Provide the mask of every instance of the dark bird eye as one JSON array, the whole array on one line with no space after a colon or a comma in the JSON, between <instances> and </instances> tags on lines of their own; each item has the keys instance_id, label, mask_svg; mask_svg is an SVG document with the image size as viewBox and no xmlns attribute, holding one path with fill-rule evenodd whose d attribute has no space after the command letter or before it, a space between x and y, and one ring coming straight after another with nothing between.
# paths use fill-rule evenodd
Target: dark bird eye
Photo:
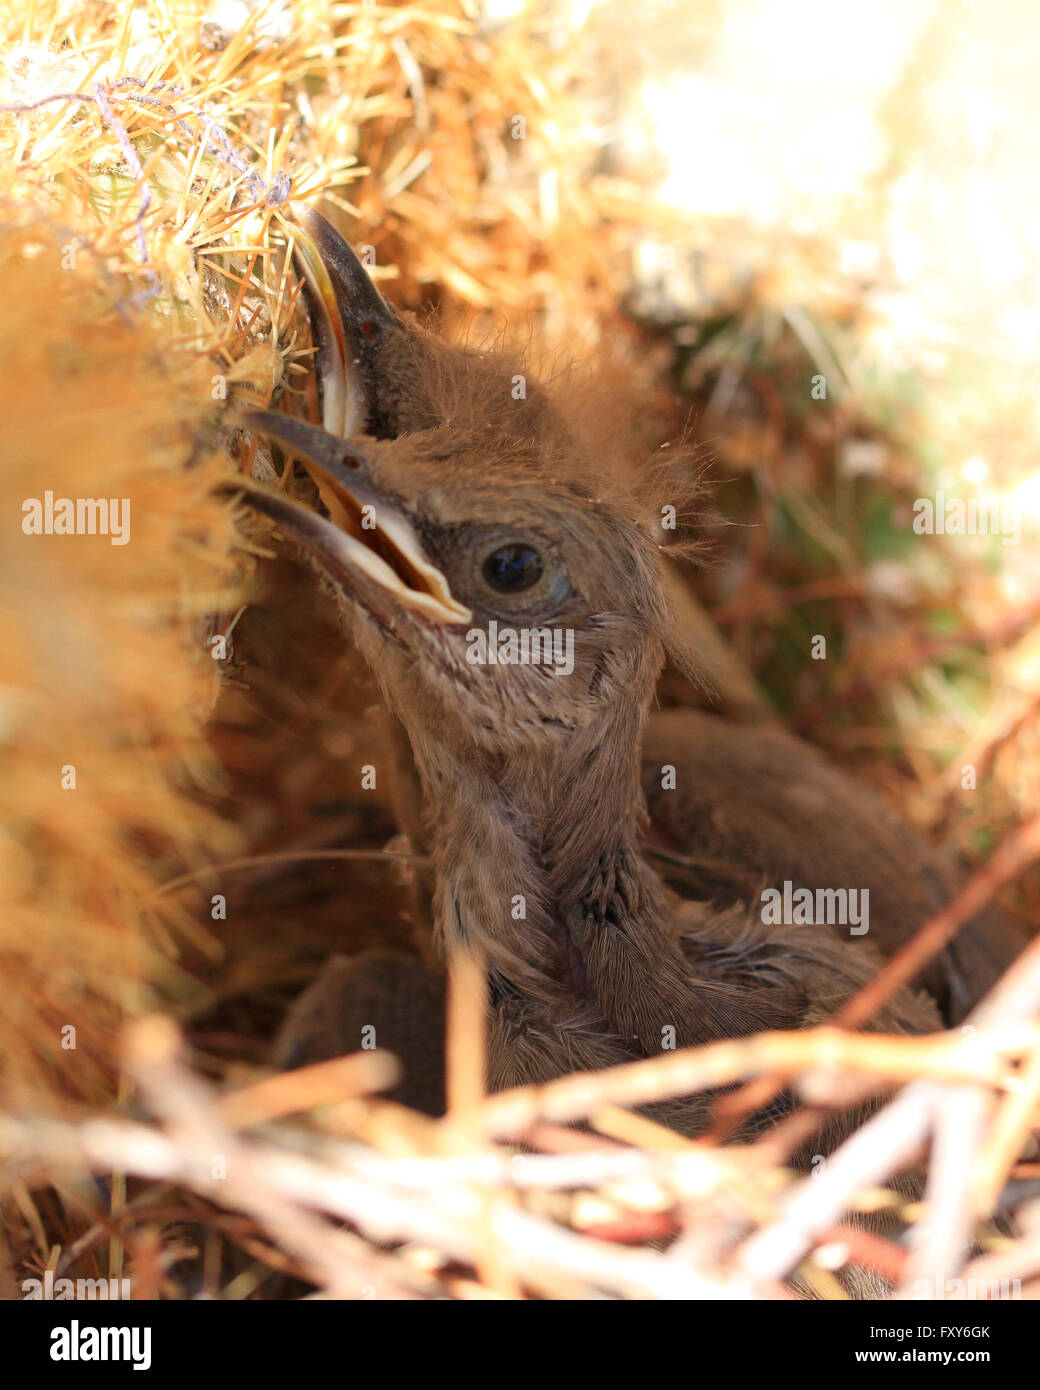
<instances>
[{"instance_id":1,"label":"dark bird eye","mask_svg":"<svg viewBox=\"0 0 1040 1390\"><path fill-rule=\"evenodd\" d=\"M538 551L531 546L523 543L511 543L500 547L487 556L483 563L482 574L488 585L497 592L505 594L519 593L532 588L542 576L544 568L542 557Z\"/></svg>"}]
</instances>

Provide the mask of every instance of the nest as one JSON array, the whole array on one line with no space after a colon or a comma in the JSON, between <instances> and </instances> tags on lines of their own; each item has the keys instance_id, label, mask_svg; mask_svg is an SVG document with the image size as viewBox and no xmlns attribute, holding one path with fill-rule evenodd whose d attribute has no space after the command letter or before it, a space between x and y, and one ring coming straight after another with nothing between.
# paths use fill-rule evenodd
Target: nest
<instances>
[{"instance_id":1,"label":"nest","mask_svg":"<svg viewBox=\"0 0 1040 1390\"><path fill-rule=\"evenodd\" d=\"M721 1297L848 1296L850 1264L910 1290L941 1268L987 1295L1038 1288L1040 1211L1019 1209L1012 1240L1000 1222L1014 1181L1038 1175L1028 1151L1040 1096L1040 969L1034 949L965 1036L890 1040L831 1029L742 1040L492 1098L483 1094L479 964L457 961L452 975L450 1113L436 1122L383 1100L395 1063L377 1051L272 1078L263 1070L269 1040L290 999L331 952L413 941L413 872L383 778L363 793L357 769L389 760L377 691L304 574L237 534L213 485L234 470L265 469L225 427L228 410L296 392L314 412L310 343L290 266L292 201L326 200L396 303L437 315L449 333L512 334L543 358L622 347L631 389L661 438L684 427L670 388L712 413L727 392L734 412L713 466L720 477L752 478L751 457L767 459L763 488L728 496L749 521L777 489L811 540L753 553L752 582L733 594L724 532L716 578L690 580L688 618L715 653L715 681L747 718L762 712L751 669L798 722L973 856L1004 842L917 947L934 950L980 902L1014 884L1027 918L1040 902L1035 786L1018 769L1036 765L1035 605L1007 603L994 622L978 618L986 566L891 623L890 598L853 544L837 580L818 571L833 535L815 500L819 459L856 442L888 450L879 492L908 496L906 440L884 426L857 357L872 309L811 272L817 246L779 247L721 219L698 222L700 243L744 258L754 273L711 285L717 328L691 343L649 299L639 248L688 235L629 160L603 165L607 85L590 77L597 56L618 51L618 16L587 22L551 8L501 25L472 5L179 4L84 6L41 0L7 25L0 83L3 513L22 521L2 550L0 928L0 1149L5 1157L0 1278L12 1298L35 1276L132 1278L136 1297L275 1297L308 1285L336 1297ZM786 1126L748 1147L681 1139L630 1108L685 1091L789 1085L805 1104ZM969 653L967 677L987 692L967 760L993 770L991 801L957 809L944 753L953 737L919 683L921 670L942 668L952 640ZM817 1180L797 1178L787 1164L827 1108L904 1087ZM825 438L804 420L786 389L816 351L853 396ZM788 662L792 616L819 602L847 651L838 677ZM934 1178L923 1209L885 1182L932 1143ZM62 498L109 502L91 534L61 534ZM917 1224L917 1250L844 1219L849 1213ZM772 331L779 307L806 304L829 325L823 338L803 316L784 337ZM939 729L932 763L911 757L915 719ZM701 604L713 607L733 650L709 636ZM875 737L850 747L847 708ZM953 613L962 624L954 640L933 630Z\"/></svg>"}]
</instances>

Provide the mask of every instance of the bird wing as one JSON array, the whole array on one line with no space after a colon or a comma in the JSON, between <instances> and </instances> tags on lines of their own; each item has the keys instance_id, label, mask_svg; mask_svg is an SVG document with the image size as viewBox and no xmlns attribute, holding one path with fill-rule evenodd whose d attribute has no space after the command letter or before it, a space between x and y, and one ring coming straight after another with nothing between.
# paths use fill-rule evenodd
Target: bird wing
<instances>
[{"instance_id":1,"label":"bird wing","mask_svg":"<svg viewBox=\"0 0 1040 1390\"><path fill-rule=\"evenodd\" d=\"M869 889L870 941L882 957L892 956L948 899L957 884L951 861L890 812L872 792L826 763L817 751L776 728L740 726L688 708L659 711L651 718L644 743L644 785L652 821L651 854L669 883L684 893L724 903L757 901L763 888L789 881L797 887ZM1025 932L992 908L971 919L951 946L918 977L952 1023L963 1017L1026 945ZM660 769L674 766L674 789L669 789Z\"/></svg>"}]
</instances>

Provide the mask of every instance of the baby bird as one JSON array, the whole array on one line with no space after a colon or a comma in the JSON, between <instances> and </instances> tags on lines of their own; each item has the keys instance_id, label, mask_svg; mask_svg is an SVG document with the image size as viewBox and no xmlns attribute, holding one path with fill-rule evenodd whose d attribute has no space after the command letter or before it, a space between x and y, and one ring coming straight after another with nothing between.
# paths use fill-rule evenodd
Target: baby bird
<instances>
[{"instance_id":1,"label":"baby bird","mask_svg":"<svg viewBox=\"0 0 1040 1390\"><path fill-rule=\"evenodd\" d=\"M648 735L650 705L672 632L654 511L637 490L609 472L545 392L505 357L448 346L390 308L342 238L317 214L301 209L297 261L306 282L322 400L323 428L267 411L244 421L302 463L318 486L321 513L257 483L244 484L244 499L316 562L409 741L423 794L434 875L434 941L442 961L458 946L478 949L488 971L488 1084L499 1088L654 1055L667 1048L824 1021L878 969L881 951L893 950L948 893L950 871L930 850L809 750L776 732L736 726L698 710L665 710ZM404 1062L403 1099L435 1114L443 1104L441 984L418 959L377 954L335 961L293 1009L278 1050L281 1063L294 1064L357 1049L365 1024ZM760 906L763 886L786 879L800 886L870 890L870 933L769 919ZM934 1030L954 994L943 966L925 979L933 994L903 990L878 1014L873 1026L896 1033ZM696 1095L656 1108L656 1116L686 1134L704 1130L709 1102ZM1002 922L970 926L995 972L1019 945ZM957 1009L978 992L960 960ZM675 768L674 788L661 783L665 764Z\"/></svg>"}]
</instances>

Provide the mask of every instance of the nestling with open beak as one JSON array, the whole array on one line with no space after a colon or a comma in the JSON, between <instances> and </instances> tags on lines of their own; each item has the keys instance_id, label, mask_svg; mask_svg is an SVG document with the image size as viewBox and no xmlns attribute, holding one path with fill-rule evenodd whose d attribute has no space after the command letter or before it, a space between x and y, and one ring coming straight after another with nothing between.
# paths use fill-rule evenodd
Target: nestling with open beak
<instances>
[{"instance_id":1,"label":"nestling with open beak","mask_svg":"<svg viewBox=\"0 0 1040 1390\"><path fill-rule=\"evenodd\" d=\"M451 347L388 307L343 239L319 215L303 210L295 258L307 289L321 391L323 428L271 411L244 420L304 465L317 485L324 515L260 484L243 484L244 499L312 558L334 592L391 709L406 729L423 791L435 877L434 938L443 959L457 944L477 948L488 969L489 1085L496 1088L654 1055L666 1048L824 1021L877 970L882 956L900 944L948 891L949 871L938 857L811 751L772 729L740 729L698 709L666 711L662 733L647 733L647 720L671 627L655 514L635 487L609 474L547 392L533 383L518 397L509 358ZM434 1112L442 1102L440 984L417 959L369 957L335 964L293 1011L281 1060L299 1062L358 1048L365 1024L404 1062L404 1099ZM902 990L874 1020L885 1031L930 1031L980 993L1019 943L1007 923L975 921L973 948L921 978L932 992ZM873 893L870 937L824 926L764 923L758 892L774 880L831 887L830 864L840 865L843 883ZM688 1134L704 1129L708 1102L700 1095L655 1108L657 1117ZM654 820L683 865L665 881L647 854L649 790ZM518 634L541 659L473 660L497 633ZM570 671L544 657L560 635L569 641ZM772 785L760 828L754 821L755 781ZM723 788L748 824L729 830ZM675 765L675 791L661 790L661 764ZM891 844L903 847L904 867L892 862ZM788 826L790 846L774 833L776 823ZM644 737L654 745L644 771Z\"/></svg>"}]
</instances>

